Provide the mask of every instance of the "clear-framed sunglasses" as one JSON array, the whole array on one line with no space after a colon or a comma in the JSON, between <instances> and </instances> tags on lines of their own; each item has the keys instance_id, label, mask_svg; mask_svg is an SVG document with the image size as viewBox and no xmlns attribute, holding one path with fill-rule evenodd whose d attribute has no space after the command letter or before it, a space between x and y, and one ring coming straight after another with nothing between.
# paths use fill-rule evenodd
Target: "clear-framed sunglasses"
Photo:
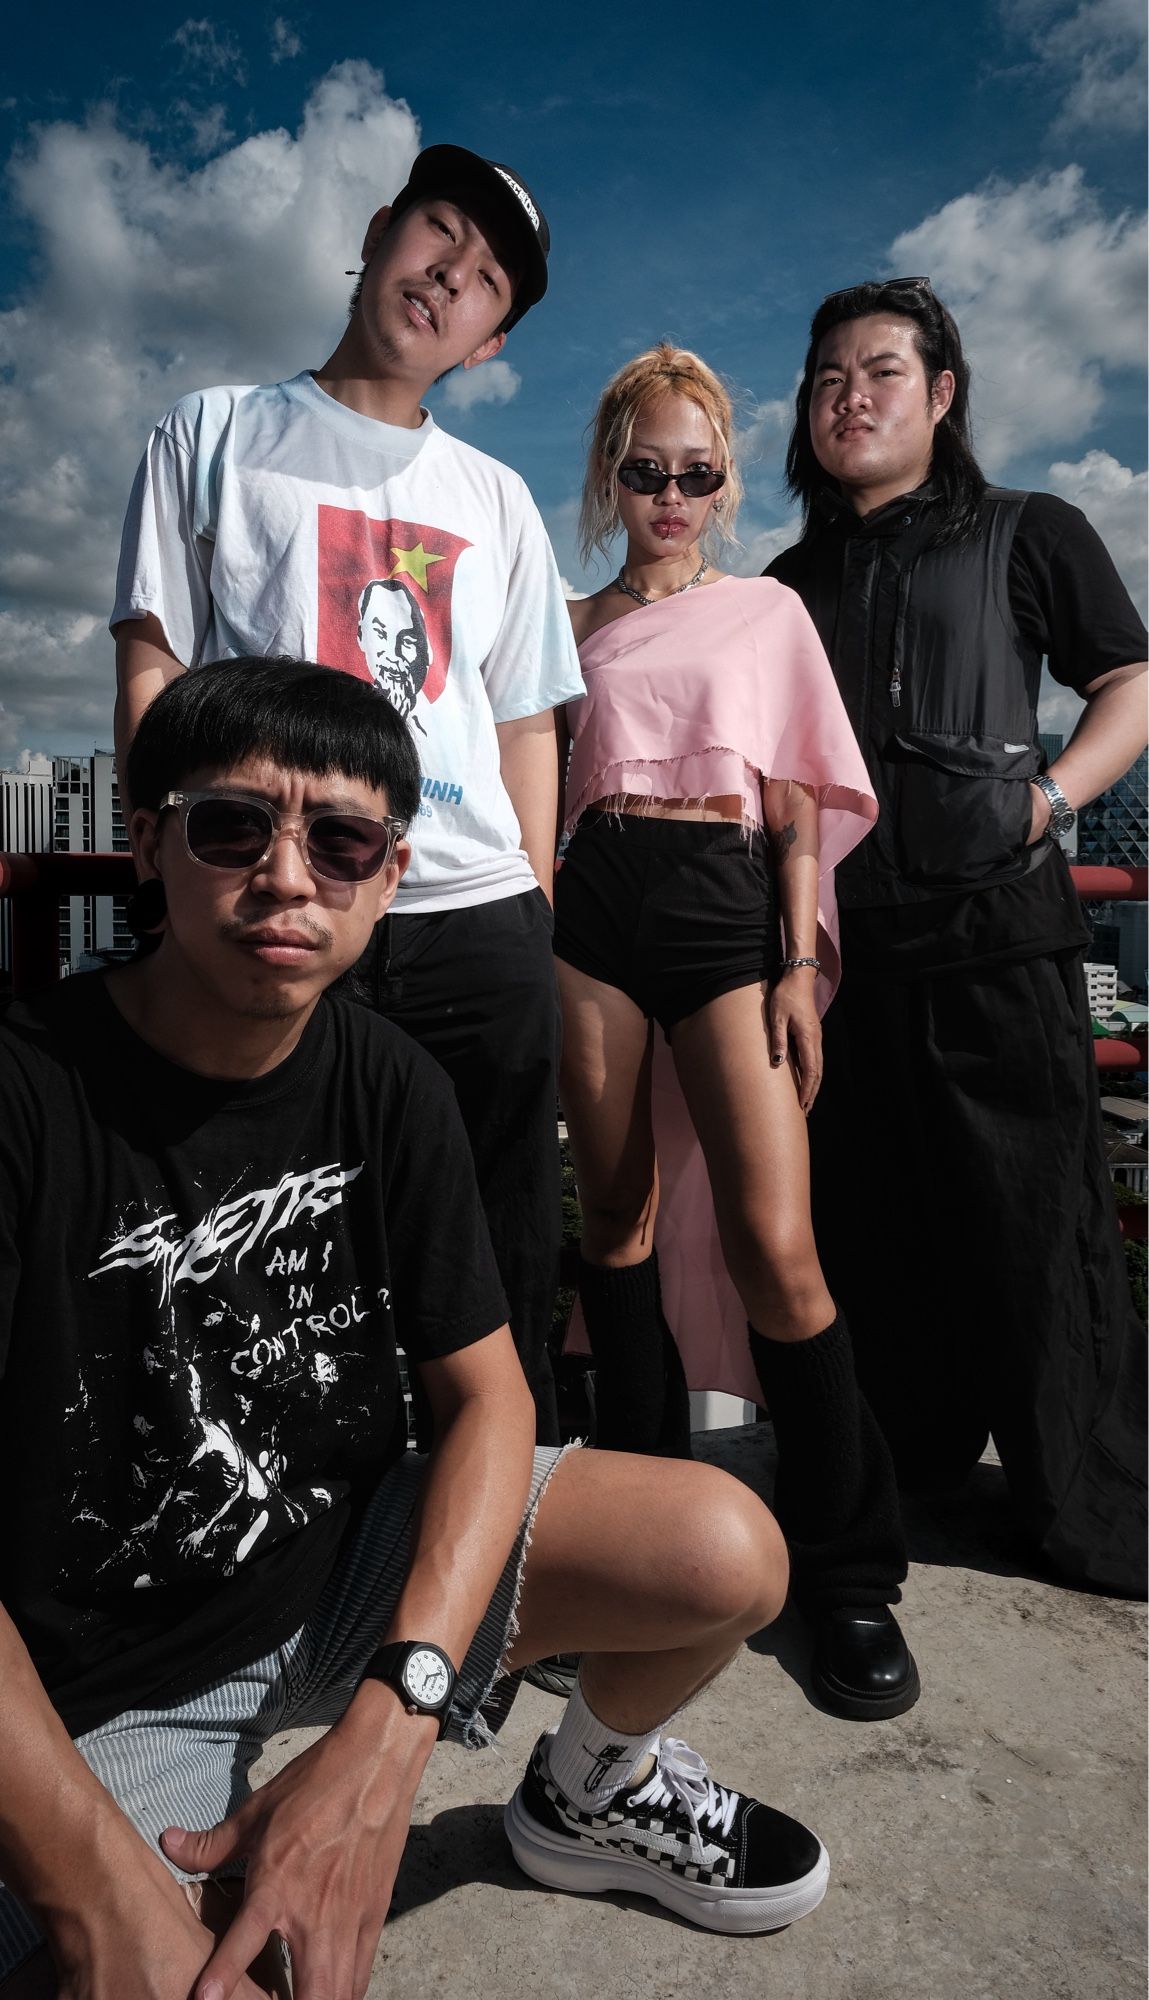
<instances>
[{"instance_id":1,"label":"clear-framed sunglasses","mask_svg":"<svg viewBox=\"0 0 1149 2000\"><path fill-rule=\"evenodd\" d=\"M285 832L297 835L305 863L315 874L327 880L346 883L366 882L383 871L406 830L405 822L395 816L379 817L322 806L304 814L284 814L265 800L251 795L218 791L172 792L162 798L159 811L171 808L180 812L187 852L198 864L222 870L245 871L264 863L278 837Z\"/></svg>"}]
</instances>

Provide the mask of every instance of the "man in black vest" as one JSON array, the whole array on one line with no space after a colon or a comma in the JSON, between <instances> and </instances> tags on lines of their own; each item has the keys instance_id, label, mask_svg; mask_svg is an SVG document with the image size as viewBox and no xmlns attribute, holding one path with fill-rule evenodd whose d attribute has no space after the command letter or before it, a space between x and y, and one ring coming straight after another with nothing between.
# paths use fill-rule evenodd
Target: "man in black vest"
<instances>
[{"instance_id":1,"label":"man in black vest","mask_svg":"<svg viewBox=\"0 0 1149 2000\"><path fill-rule=\"evenodd\" d=\"M1144 1590L1144 1340L1132 1310L1100 1139L1099 1107L1081 962L1089 938L1056 836L1132 763L1145 741L1145 631L1102 544L1079 511L1051 497L988 487L969 446L968 369L955 323L924 278L862 284L826 298L815 314L787 462L788 484L805 509L805 534L768 572L797 591L819 626L882 808L875 832L836 872L845 979L827 1021L825 1084L811 1121L816 1228L829 1283L849 1314L861 1379L907 1481L953 1485L973 1466L992 1431L1025 1532L1064 1577L1123 1592ZM1038 743L1036 710L1042 659L1087 704L1068 746L1047 771Z\"/></svg>"}]
</instances>

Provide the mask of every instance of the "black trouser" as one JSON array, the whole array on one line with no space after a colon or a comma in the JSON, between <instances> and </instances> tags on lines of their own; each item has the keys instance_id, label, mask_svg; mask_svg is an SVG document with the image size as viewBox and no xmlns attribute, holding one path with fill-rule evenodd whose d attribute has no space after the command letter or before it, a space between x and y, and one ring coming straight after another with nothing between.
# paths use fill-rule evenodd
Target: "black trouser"
<instances>
[{"instance_id":1,"label":"black trouser","mask_svg":"<svg viewBox=\"0 0 1149 2000\"><path fill-rule=\"evenodd\" d=\"M1079 952L1069 952L1007 965L898 981L851 977L849 969L825 1022L825 1082L810 1121L815 1231L827 1281L849 1316L860 1382L890 1442L899 1471L909 1479L958 1479L976 1461L991 1430L1020 1516L1039 1548L1069 1578L1112 1589L1143 1591L1145 1550L1145 1338L1133 1312L1101 1140L1099 1096Z\"/></svg>"},{"instance_id":2,"label":"black trouser","mask_svg":"<svg viewBox=\"0 0 1149 2000\"><path fill-rule=\"evenodd\" d=\"M358 970L380 1009L432 1054L451 1078L474 1157L479 1189L509 1307L511 1332L536 1403L538 1443L559 1442L553 1378L547 1342L557 1285L561 1219L557 1115L557 1069L560 1023L551 941L553 919L541 889L486 904L432 915L391 915L383 919Z\"/></svg>"}]
</instances>

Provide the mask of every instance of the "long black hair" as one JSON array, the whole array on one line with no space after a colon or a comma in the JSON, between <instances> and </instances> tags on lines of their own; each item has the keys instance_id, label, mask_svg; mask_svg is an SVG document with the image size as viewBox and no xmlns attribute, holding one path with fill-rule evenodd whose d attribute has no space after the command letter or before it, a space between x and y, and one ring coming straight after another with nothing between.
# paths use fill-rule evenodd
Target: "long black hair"
<instances>
[{"instance_id":1,"label":"long black hair","mask_svg":"<svg viewBox=\"0 0 1149 2000\"><path fill-rule=\"evenodd\" d=\"M803 375L796 399L796 416L787 451L786 478L789 491L802 504L806 529L817 494L823 489L837 490L837 484L817 460L810 434L810 407L819 347L829 330L845 322L877 314L897 316L913 322L915 347L923 365L929 392L943 371L951 371L955 385L951 406L935 427L931 475L942 502L942 516L935 542L963 541L973 532L986 482L971 448L969 413L970 370L953 317L925 279L866 282L828 296L814 314Z\"/></svg>"}]
</instances>

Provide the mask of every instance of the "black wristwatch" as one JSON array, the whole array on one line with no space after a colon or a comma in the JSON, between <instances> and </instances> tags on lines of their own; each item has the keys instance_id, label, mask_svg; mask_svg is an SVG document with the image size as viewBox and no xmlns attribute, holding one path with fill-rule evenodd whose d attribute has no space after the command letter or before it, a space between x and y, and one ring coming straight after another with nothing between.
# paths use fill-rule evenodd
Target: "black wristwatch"
<instances>
[{"instance_id":1,"label":"black wristwatch","mask_svg":"<svg viewBox=\"0 0 1149 2000\"><path fill-rule=\"evenodd\" d=\"M399 1641L381 1645L366 1663L363 1677L381 1680L393 1687L410 1712L439 1716L441 1738L447 1725L449 1706L457 1678L455 1668L446 1654L434 1643Z\"/></svg>"}]
</instances>

